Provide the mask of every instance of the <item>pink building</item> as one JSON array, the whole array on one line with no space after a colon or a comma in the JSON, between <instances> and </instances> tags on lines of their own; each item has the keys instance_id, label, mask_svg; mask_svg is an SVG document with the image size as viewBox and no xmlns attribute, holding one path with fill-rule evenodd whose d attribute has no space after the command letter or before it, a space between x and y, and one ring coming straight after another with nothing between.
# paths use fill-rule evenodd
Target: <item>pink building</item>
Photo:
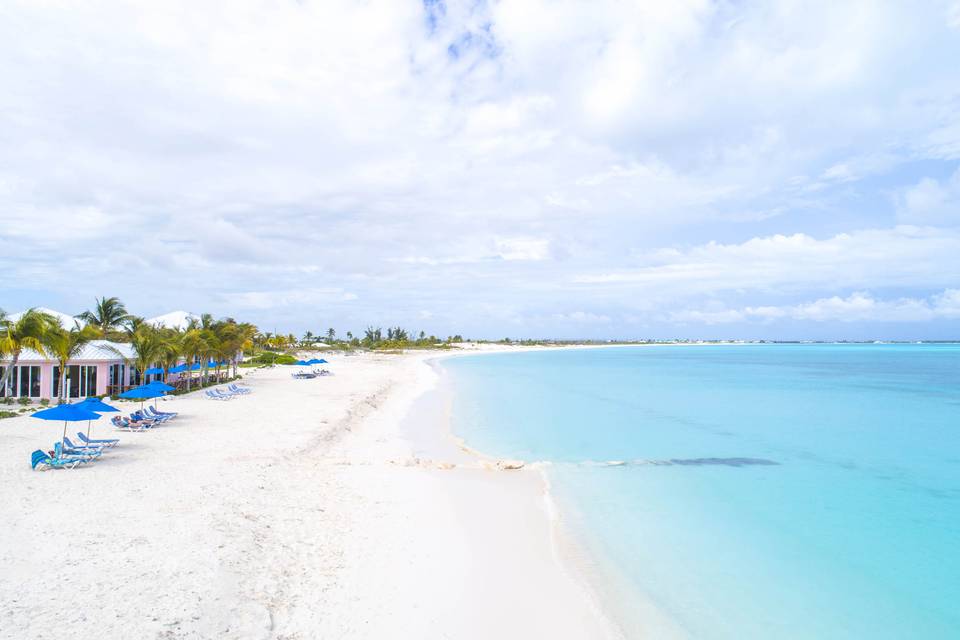
<instances>
[{"instance_id":1,"label":"pink building","mask_svg":"<svg viewBox=\"0 0 960 640\"><path fill-rule=\"evenodd\" d=\"M103 340L89 342L77 357L68 362L66 375L67 397L73 399L118 392L121 386L125 388L139 383L139 377L134 368L125 364L125 358L132 359L133 355L129 344L111 342ZM56 361L30 350L23 350L6 389L0 389L0 397L29 398L33 400L48 399L59 397L60 371ZM11 360L0 361L0 373L4 373ZM111 349L117 349L121 355Z\"/></svg>"}]
</instances>

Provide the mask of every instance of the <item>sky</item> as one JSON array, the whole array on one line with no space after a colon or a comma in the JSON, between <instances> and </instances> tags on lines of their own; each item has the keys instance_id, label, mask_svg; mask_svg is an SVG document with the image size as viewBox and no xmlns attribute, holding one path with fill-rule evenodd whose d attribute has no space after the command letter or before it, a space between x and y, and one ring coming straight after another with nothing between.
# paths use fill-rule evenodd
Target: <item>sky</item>
<instances>
[{"instance_id":1,"label":"sky","mask_svg":"<svg viewBox=\"0 0 960 640\"><path fill-rule=\"evenodd\" d=\"M118 296L139 316L182 309L251 321L268 331L360 331L369 324L475 337L631 338L960 339L960 2L925 2L630 2L623 0L416 0L233 0L229 2L6 0L0 7L0 305L9 312L40 305L75 314L92 306L94 296Z\"/></svg>"}]
</instances>

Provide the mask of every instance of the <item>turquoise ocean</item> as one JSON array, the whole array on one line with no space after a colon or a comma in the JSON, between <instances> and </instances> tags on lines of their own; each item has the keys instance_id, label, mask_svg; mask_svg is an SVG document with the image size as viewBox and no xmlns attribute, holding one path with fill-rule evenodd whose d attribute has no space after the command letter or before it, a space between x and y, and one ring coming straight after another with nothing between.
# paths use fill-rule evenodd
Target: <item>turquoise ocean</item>
<instances>
[{"instance_id":1,"label":"turquoise ocean","mask_svg":"<svg viewBox=\"0 0 960 640\"><path fill-rule=\"evenodd\" d=\"M494 456L549 462L547 475L564 520L613 584L625 585L610 607L627 614L634 596L650 603L693 638L960 638L960 345L817 345L654 346L493 354L444 360L452 389L452 431L474 448ZM622 467L586 464L606 461L628 461Z\"/></svg>"}]
</instances>

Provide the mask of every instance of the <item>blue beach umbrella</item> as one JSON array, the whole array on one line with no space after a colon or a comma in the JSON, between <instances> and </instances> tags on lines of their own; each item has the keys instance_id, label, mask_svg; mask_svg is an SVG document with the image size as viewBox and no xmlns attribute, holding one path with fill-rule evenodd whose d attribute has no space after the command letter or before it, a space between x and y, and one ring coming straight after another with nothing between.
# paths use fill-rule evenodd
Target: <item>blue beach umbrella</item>
<instances>
[{"instance_id":1,"label":"blue beach umbrella","mask_svg":"<svg viewBox=\"0 0 960 640\"><path fill-rule=\"evenodd\" d=\"M162 368L154 367L155 368L150 368L146 370L145 370L144 374L147 375L161 375L165 372Z\"/></svg>"},{"instance_id":2,"label":"blue beach umbrella","mask_svg":"<svg viewBox=\"0 0 960 640\"><path fill-rule=\"evenodd\" d=\"M120 410L105 403L100 399L96 397L88 397L77 405L93 411L97 413L114 412L118 412ZM88 420L87 438L90 437L91 420Z\"/></svg>"},{"instance_id":3,"label":"blue beach umbrella","mask_svg":"<svg viewBox=\"0 0 960 640\"><path fill-rule=\"evenodd\" d=\"M183 364L181 364L169 369L169 373L176 373L178 374L183 372L187 370L187 365Z\"/></svg>"},{"instance_id":4,"label":"blue beach umbrella","mask_svg":"<svg viewBox=\"0 0 960 640\"><path fill-rule=\"evenodd\" d=\"M143 386L157 391L164 392L174 391L176 388L160 381L153 381Z\"/></svg>"},{"instance_id":5,"label":"blue beach umbrella","mask_svg":"<svg viewBox=\"0 0 960 640\"><path fill-rule=\"evenodd\" d=\"M309 366L311 363L307 361L302 360L298 360L294 363L297 365L304 366Z\"/></svg>"},{"instance_id":6,"label":"blue beach umbrella","mask_svg":"<svg viewBox=\"0 0 960 640\"><path fill-rule=\"evenodd\" d=\"M118 395L119 398L141 400L141 410L143 407L143 401L147 399L151 399L163 396L163 392L154 389L146 385L141 385L143 386L133 388Z\"/></svg>"},{"instance_id":7,"label":"blue beach umbrella","mask_svg":"<svg viewBox=\"0 0 960 640\"><path fill-rule=\"evenodd\" d=\"M99 414L92 410L83 406L83 403L66 404L38 411L32 414L32 417L44 420L64 421L63 434L61 440L61 446L65 437L67 422L76 422L84 420L92 421L101 417Z\"/></svg>"},{"instance_id":8,"label":"blue beach umbrella","mask_svg":"<svg viewBox=\"0 0 960 640\"><path fill-rule=\"evenodd\" d=\"M314 358L312 358L305 363L309 365L317 364L322 362L322 360Z\"/></svg>"},{"instance_id":9,"label":"blue beach umbrella","mask_svg":"<svg viewBox=\"0 0 960 640\"><path fill-rule=\"evenodd\" d=\"M196 371L201 370L201 366L199 363L195 363L190 367L190 371Z\"/></svg>"}]
</instances>

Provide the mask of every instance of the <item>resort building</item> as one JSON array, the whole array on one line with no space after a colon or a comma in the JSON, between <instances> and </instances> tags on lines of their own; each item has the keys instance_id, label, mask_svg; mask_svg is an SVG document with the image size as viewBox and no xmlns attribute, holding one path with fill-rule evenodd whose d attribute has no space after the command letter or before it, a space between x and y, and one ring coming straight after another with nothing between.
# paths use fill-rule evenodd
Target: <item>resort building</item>
<instances>
[{"instance_id":1,"label":"resort building","mask_svg":"<svg viewBox=\"0 0 960 640\"><path fill-rule=\"evenodd\" d=\"M125 359L132 359L134 355L128 344L97 340L87 344L79 355L71 360L66 368L67 397L74 399L97 395L111 394L140 383L138 372L125 364ZM60 398L61 371L57 361L31 350L23 350L6 388L0 388L0 397L27 398L34 400ZM9 357L6 361L0 361L0 376L12 362Z\"/></svg>"},{"instance_id":2,"label":"resort building","mask_svg":"<svg viewBox=\"0 0 960 640\"><path fill-rule=\"evenodd\" d=\"M78 356L70 360L66 369L67 398L76 399L117 393L141 383L140 375L136 368L124 364L135 357L129 344L100 340L96 340L87 344ZM24 350L21 354L14 372L4 388L0 388L0 398L27 398L35 400L60 398L61 368L56 360L31 350ZM155 326L185 328L191 319L199 319L198 315L183 311L175 311L146 321ZM44 307L36 308L59 321L62 326L69 328L78 323L74 316ZM0 358L0 380L11 363L12 357ZM23 312L9 315L10 321L17 321Z\"/></svg>"}]
</instances>

